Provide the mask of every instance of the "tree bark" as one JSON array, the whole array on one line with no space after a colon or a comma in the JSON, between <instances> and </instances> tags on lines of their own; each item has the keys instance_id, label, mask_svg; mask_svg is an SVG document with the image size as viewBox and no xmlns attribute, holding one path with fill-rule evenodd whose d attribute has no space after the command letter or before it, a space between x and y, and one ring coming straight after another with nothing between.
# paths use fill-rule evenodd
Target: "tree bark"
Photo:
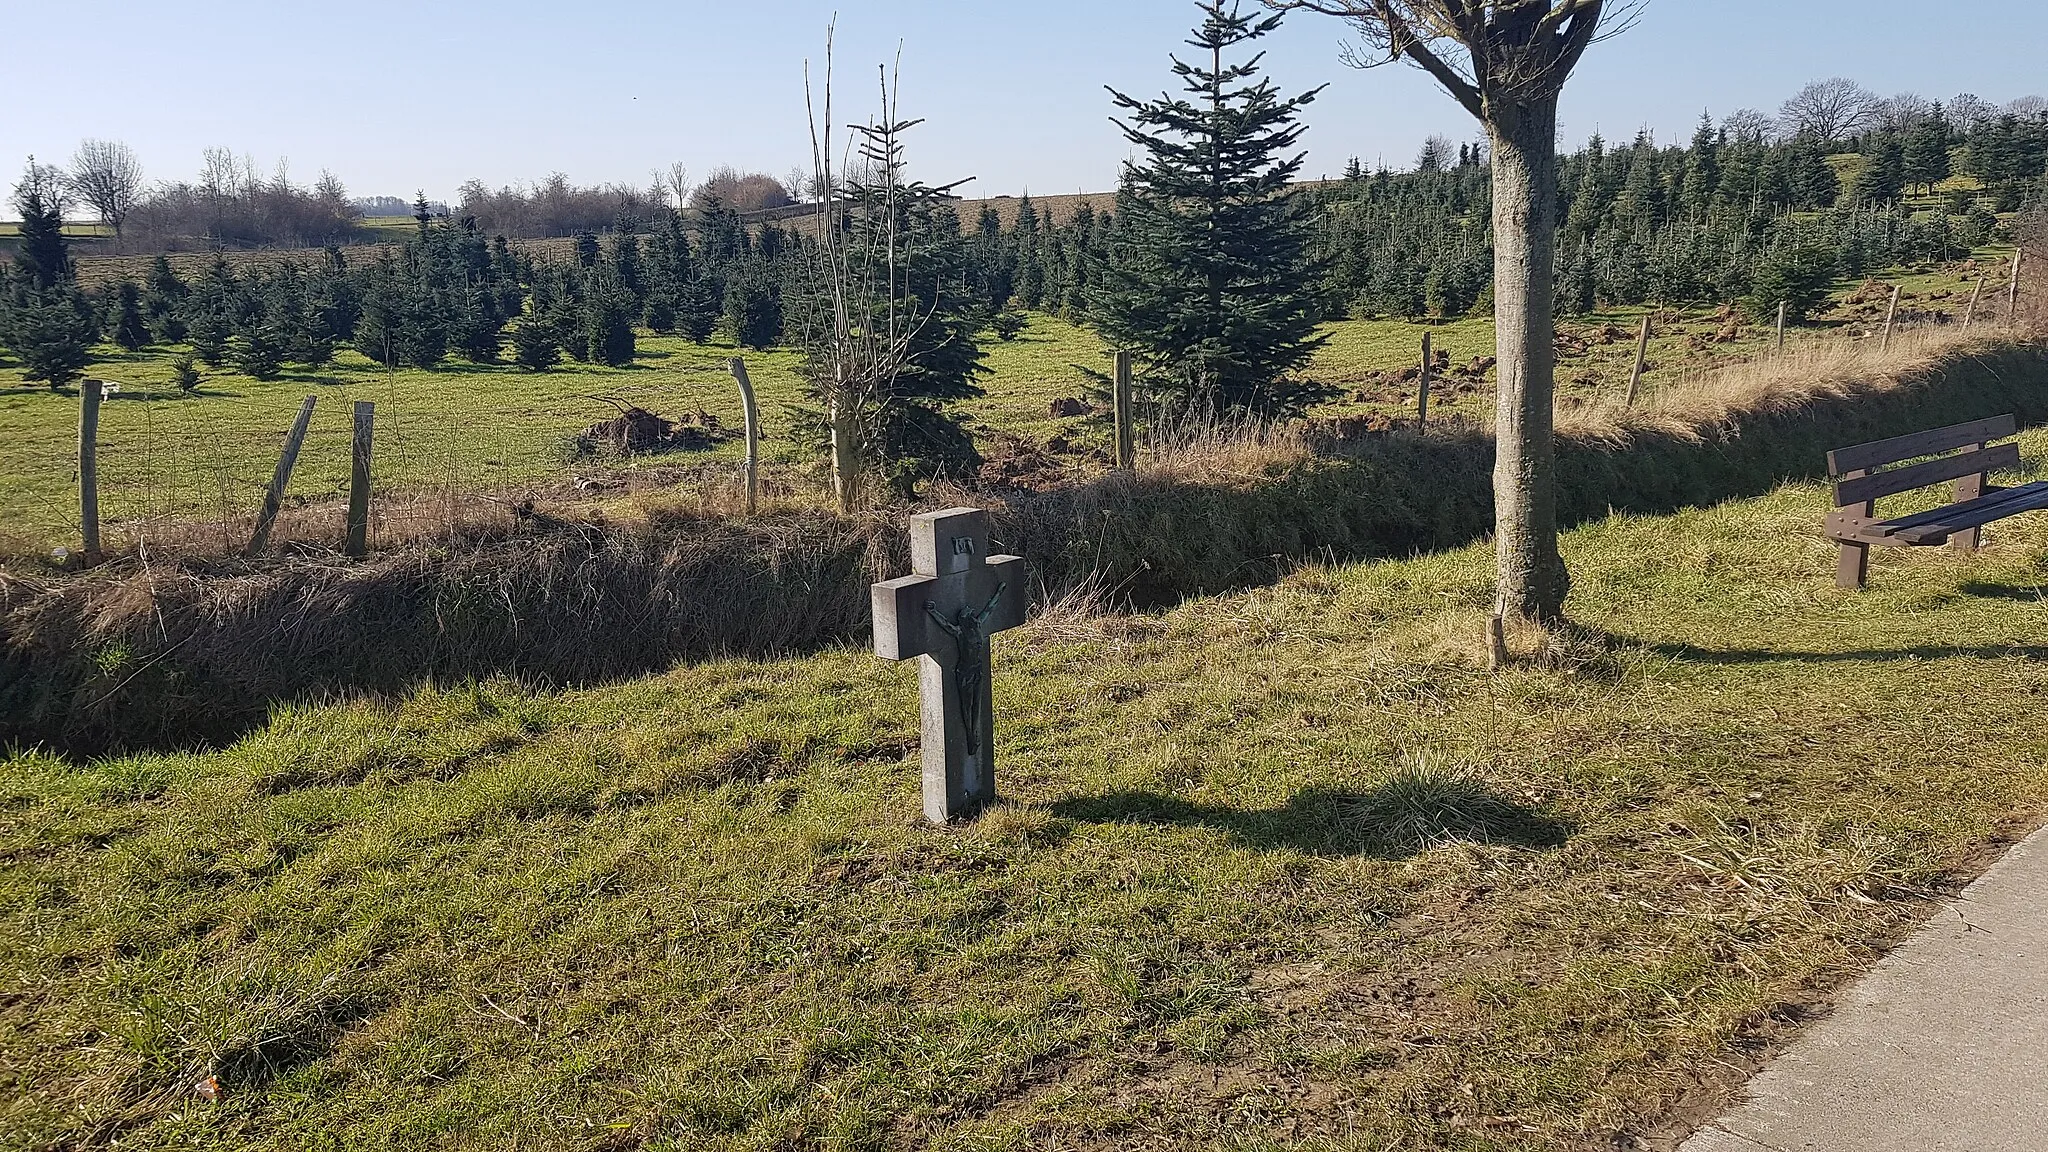
<instances>
[{"instance_id":1,"label":"tree bark","mask_svg":"<svg viewBox=\"0 0 2048 1152\"><path fill-rule=\"evenodd\" d=\"M1496 267L1495 294L1498 352L1497 460L1495 469L1496 543L1500 613L1548 623L1561 619L1571 580L1558 551L1554 431L1554 291L1557 97L1494 105L1488 123L1494 152L1492 174Z\"/></svg>"},{"instance_id":2,"label":"tree bark","mask_svg":"<svg viewBox=\"0 0 2048 1152\"><path fill-rule=\"evenodd\" d=\"M844 396L833 397L828 415L834 493L839 510L842 514L852 514L858 505L861 462L857 419L851 405Z\"/></svg>"}]
</instances>

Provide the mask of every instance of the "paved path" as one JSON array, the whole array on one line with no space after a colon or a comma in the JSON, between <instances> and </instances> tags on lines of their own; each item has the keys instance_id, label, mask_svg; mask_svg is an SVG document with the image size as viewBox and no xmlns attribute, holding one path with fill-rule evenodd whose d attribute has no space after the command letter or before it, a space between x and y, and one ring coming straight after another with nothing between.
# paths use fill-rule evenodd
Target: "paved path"
<instances>
[{"instance_id":1,"label":"paved path","mask_svg":"<svg viewBox=\"0 0 2048 1152\"><path fill-rule=\"evenodd\" d=\"M2048 1152L2048 830L2013 849L1996 867L1844 994L1834 1013L1811 1029L1749 1084L1744 1103L1691 1138L1681 1152Z\"/></svg>"}]
</instances>

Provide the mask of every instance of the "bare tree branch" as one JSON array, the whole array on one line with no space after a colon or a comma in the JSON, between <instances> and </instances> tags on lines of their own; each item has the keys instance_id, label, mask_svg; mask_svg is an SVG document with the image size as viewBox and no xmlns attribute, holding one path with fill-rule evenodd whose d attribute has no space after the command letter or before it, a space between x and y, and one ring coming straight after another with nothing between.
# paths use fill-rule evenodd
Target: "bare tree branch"
<instances>
[{"instance_id":1,"label":"bare tree branch","mask_svg":"<svg viewBox=\"0 0 2048 1152\"><path fill-rule=\"evenodd\" d=\"M1629 30L1638 22L1649 0L1261 0L1269 9L1311 11L1344 19L1358 39L1344 46L1342 57L1348 65L1367 69L1402 59L1426 72L1482 123L1492 119L1491 105L1547 98L1561 87L1590 45Z\"/></svg>"}]
</instances>

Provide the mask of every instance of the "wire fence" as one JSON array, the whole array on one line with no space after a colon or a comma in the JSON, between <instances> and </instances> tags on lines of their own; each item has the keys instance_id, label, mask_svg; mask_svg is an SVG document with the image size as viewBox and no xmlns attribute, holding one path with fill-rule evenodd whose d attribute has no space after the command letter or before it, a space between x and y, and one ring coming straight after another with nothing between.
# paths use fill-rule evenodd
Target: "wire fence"
<instances>
[{"instance_id":1,"label":"wire fence","mask_svg":"<svg viewBox=\"0 0 2048 1152\"><path fill-rule=\"evenodd\" d=\"M483 520L510 519L515 508L542 495L622 490L642 473L646 482L686 480L699 455L623 460L602 437L586 442L579 433L636 406L676 416L679 398L670 383L605 380L600 393L508 398L483 389L460 400L409 394L404 378L309 385L302 393L272 388L236 404L227 377L214 389L193 395L165 385L124 382L117 371L103 371L94 468L102 534L108 549L154 548L215 554L236 553L248 546L301 402L309 395L316 402L271 535L275 547L303 543L338 547L344 539L357 403L373 405L369 545L457 537ZM80 412L75 401L68 428L46 418L32 453L46 463L64 464L10 475L0 541L14 551L47 551L62 558L79 549L85 536L75 440ZM704 417L688 410L681 417L700 427ZM731 422L713 414L710 425L721 430ZM714 448L721 438L706 435L701 446ZM56 397L36 396L36 403L63 403Z\"/></svg>"},{"instance_id":2,"label":"wire fence","mask_svg":"<svg viewBox=\"0 0 2048 1152\"><path fill-rule=\"evenodd\" d=\"M724 442L741 425L737 399L721 368L698 363L657 373L595 376L550 390L506 389L493 374L446 367L425 387L416 374L307 376L304 391L268 386L258 389L223 374L188 394L166 383L123 381L118 362L98 371L107 392L99 411L96 472L99 514L107 550L154 548L213 555L235 554L248 546L299 404L308 394L317 401L272 534L272 547L342 545L350 480L354 405L364 401L375 407L367 542L371 547L460 537L487 523L508 523L537 501L617 493L639 486L695 485L707 493L738 486L738 445ZM15 455L0 486L0 554L77 552L84 537L74 421L41 419ZM699 451L624 460L600 444L579 443L581 432L636 405L696 428ZM1889 340L1878 323L1822 334L1795 334L1786 348L1785 368L1835 348L1878 352ZM2002 327L2014 304L2001 283L1987 283L1973 324L1979 333ZM1667 370L1646 393L1692 391L1729 366ZM1926 327L1960 328L1954 317L1906 313L1895 335ZM1768 346L1749 362L1767 366L1780 355Z\"/></svg>"}]
</instances>

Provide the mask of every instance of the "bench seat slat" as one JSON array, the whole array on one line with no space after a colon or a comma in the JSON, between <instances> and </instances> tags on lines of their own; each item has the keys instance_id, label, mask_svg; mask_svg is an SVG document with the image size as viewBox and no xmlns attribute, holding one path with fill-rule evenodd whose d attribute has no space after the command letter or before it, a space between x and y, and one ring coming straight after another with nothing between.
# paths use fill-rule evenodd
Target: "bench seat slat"
<instances>
[{"instance_id":1,"label":"bench seat slat","mask_svg":"<svg viewBox=\"0 0 2048 1152\"><path fill-rule=\"evenodd\" d=\"M2016 416L2009 414L1833 451L1828 456L1831 476L1838 477L1849 472L1866 470L1883 465L1949 451L1975 444L1998 440L2015 435L2017 431Z\"/></svg>"},{"instance_id":2,"label":"bench seat slat","mask_svg":"<svg viewBox=\"0 0 2048 1152\"><path fill-rule=\"evenodd\" d=\"M2017 444L2007 443L1988 448L1836 482L1836 503L1838 507L1847 507L1932 485L1944 481L2019 466L2021 458Z\"/></svg>"},{"instance_id":3,"label":"bench seat slat","mask_svg":"<svg viewBox=\"0 0 2048 1152\"><path fill-rule=\"evenodd\" d=\"M1873 526L1888 536L1911 545L1938 544L1952 536L2023 512L2048 509L2048 480L2006 490L1975 500Z\"/></svg>"},{"instance_id":4,"label":"bench seat slat","mask_svg":"<svg viewBox=\"0 0 2048 1152\"><path fill-rule=\"evenodd\" d=\"M1873 525L1877 530L1895 532L1931 524L1948 523L1957 515L1965 515L2015 502L2024 503L2040 491L2048 488L2048 481L2039 481L2018 487L1999 489L1977 499L1896 518Z\"/></svg>"}]
</instances>

